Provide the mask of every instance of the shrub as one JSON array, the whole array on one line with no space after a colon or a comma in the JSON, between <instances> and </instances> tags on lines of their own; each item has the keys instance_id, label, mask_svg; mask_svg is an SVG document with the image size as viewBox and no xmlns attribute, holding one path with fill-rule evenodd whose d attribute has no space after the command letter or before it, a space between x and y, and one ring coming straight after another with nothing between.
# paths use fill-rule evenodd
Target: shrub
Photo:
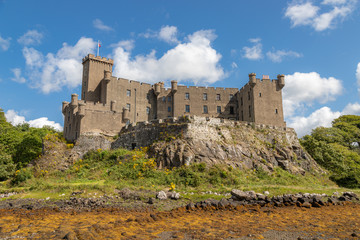
<instances>
[{"instance_id":1,"label":"shrub","mask_svg":"<svg viewBox=\"0 0 360 240\"><path fill-rule=\"evenodd\" d=\"M24 169L17 170L13 176L11 180L11 184L14 185L19 185L19 184L24 182L29 179L31 179L33 175L31 169L27 168L22 168Z\"/></svg>"},{"instance_id":2,"label":"shrub","mask_svg":"<svg viewBox=\"0 0 360 240\"><path fill-rule=\"evenodd\" d=\"M13 162L10 155L4 154L0 154L0 181L2 181L6 180L11 176L14 174L15 168L16 166Z\"/></svg>"}]
</instances>

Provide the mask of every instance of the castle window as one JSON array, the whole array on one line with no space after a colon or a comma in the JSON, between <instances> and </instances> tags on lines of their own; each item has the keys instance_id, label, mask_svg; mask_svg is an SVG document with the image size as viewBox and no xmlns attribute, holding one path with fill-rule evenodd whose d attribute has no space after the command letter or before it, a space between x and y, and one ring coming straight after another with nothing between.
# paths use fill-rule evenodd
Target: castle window
<instances>
[{"instance_id":1,"label":"castle window","mask_svg":"<svg viewBox=\"0 0 360 240\"><path fill-rule=\"evenodd\" d=\"M151 114L150 113L150 108L148 107L147 106L146 111L147 115Z\"/></svg>"},{"instance_id":2,"label":"castle window","mask_svg":"<svg viewBox=\"0 0 360 240\"><path fill-rule=\"evenodd\" d=\"M244 121L244 118L243 111L241 111L241 120Z\"/></svg>"},{"instance_id":3,"label":"castle window","mask_svg":"<svg viewBox=\"0 0 360 240\"><path fill-rule=\"evenodd\" d=\"M261 91L259 94L259 97L261 97Z\"/></svg>"},{"instance_id":4,"label":"castle window","mask_svg":"<svg viewBox=\"0 0 360 240\"><path fill-rule=\"evenodd\" d=\"M168 96L168 102L171 102L171 96Z\"/></svg>"},{"instance_id":5,"label":"castle window","mask_svg":"<svg viewBox=\"0 0 360 240\"><path fill-rule=\"evenodd\" d=\"M249 117L251 117L251 106L249 104Z\"/></svg>"},{"instance_id":6,"label":"castle window","mask_svg":"<svg viewBox=\"0 0 360 240\"><path fill-rule=\"evenodd\" d=\"M188 100L190 99L190 97L189 93L185 93L185 99Z\"/></svg>"},{"instance_id":7,"label":"castle window","mask_svg":"<svg viewBox=\"0 0 360 240\"><path fill-rule=\"evenodd\" d=\"M207 100L208 98L207 97L207 93L203 93L203 100Z\"/></svg>"},{"instance_id":8,"label":"castle window","mask_svg":"<svg viewBox=\"0 0 360 240\"><path fill-rule=\"evenodd\" d=\"M129 98L131 95L131 90L128 89L126 93L126 94Z\"/></svg>"},{"instance_id":9,"label":"castle window","mask_svg":"<svg viewBox=\"0 0 360 240\"><path fill-rule=\"evenodd\" d=\"M243 104L243 98L242 97L240 98L241 102L241 107Z\"/></svg>"},{"instance_id":10,"label":"castle window","mask_svg":"<svg viewBox=\"0 0 360 240\"><path fill-rule=\"evenodd\" d=\"M166 97L164 95L162 98L163 103L164 102L166 101Z\"/></svg>"},{"instance_id":11,"label":"castle window","mask_svg":"<svg viewBox=\"0 0 360 240\"><path fill-rule=\"evenodd\" d=\"M232 106L230 106L230 114L234 114L234 107Z\"/></svg>"},{"instance_id":12,"label":"castle window","mask_svg":"<svg viewBox=\"0 0 360 240\"><path fill-rule=\"evenodd\" d=\"M126 107L129 111L130 113L131 105L128 103L127 102Z\"/></svg>"},{"instance_id":13,"label":"castle window","mask_svg":"<svg viewBox=\"0 0 360 240\"><path fill-rule=\"evenodd\" d=\"M248 100L250 100L250 92L248 92Z\"/></svg>"},{"instance_id":14,"label":"castle window","mask_svg":"<svg viewBox=\"0 0 360 240\"><path fill-rule=\"evenodd\" d=\"M171 107L168 107L168 112L171 112Z\"/></svg>"},{"instance_id":15,"label":"castle window","mask_svg":"<svg viewBox=\"0 0 360 240\"><path fill-rule=\"evenodd\" d=\"M208 112L208 107L209 106L205 105L203 107L203 113L207 114Z\"/></svg>"},{"instance_id":16,"label":"castle window","mask_svg":"<svg viewBox=\"0 0 360 240\"><path fill-rule=\"evenodd\" d=\"M231 94L229 96L229 100L232 100L234 96L235 95Z\"/></svg>"},{"instance_id":17,"label":"castle window","mask_svg":"<svg viewBox=\"0 0 360 240\"><path fill-rule=\"evenodd\" d=\"M185 105L185 112L190 113L190 105Z\"/></svg>"},{"instance_id":18,"label":"castle window","mask_svg":"<svg viewBox=\"0 0 360 240\"><path fill-rule=\"evenodd\" d=\"M278 114L278 109L275 109L275 113Z\"/></svg>"},{"instance_id":19,"label":"castle window","mask_svg":"<svg viewBox=\"0 0 360 240\"><path fill-rule=\"evenodd\" d=\"M216 95L216 100L219 101L221 100L221 95L219 94Z\"/></svg>"},{"instance_id":20,"label":"castle window","mask_svg":"<svg viewBox=\"0 0 360 240\"><path fill-rule=\"evenodd\" d=\"M147 100L150 100L149 94L147 94L146 97Z\"/></svg>"},{"instance_id":21,"label":"castle window","mask_svg":"<svg viewBox=\"0 0 360 240\"><path fill-rule=\"evenodd\" d=\"M217 106L217 113L220 114L221 114L221 106Z\"/></svg>"}]
</instances>

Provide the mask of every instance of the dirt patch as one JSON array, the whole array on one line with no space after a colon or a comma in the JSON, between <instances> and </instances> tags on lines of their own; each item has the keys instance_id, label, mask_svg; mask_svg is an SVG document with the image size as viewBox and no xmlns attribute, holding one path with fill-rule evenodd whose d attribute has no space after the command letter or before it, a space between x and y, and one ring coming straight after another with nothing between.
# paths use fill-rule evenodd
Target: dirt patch
<instances>
[{"instance_id":1,"label":"dirt patch","mask_svg":"<svg viewBox=\"0 0 360 240\"><path fill-rule=\"evenodd\" d=\"M213 209L190 211L183 207L177 208L170 211L157 211L150 209L101 208L83 211L62 211L46 208L34 210L14 209L0 209L0 239L24 238L29 239L170 239L174 238L183 239L314 239L360 239L360 204L347 202L343 205L327 206L320 208L300 208L295 206L276 208L277 207L239 206L235 209L213 210Z\"/></svg>"}]
</instances>

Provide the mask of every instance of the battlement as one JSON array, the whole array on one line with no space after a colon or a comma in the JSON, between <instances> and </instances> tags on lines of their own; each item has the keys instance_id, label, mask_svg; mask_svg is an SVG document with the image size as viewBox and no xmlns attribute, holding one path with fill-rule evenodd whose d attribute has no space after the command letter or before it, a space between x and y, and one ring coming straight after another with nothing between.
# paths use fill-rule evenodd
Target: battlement
<instances>
[{"instance_id":1,"label":"battlement","mask_svg":"<svg viewBox=\"0 0 360 240\"><path fill-rule=\"evenodd\" d=\"M95 61L107 63L113 65L114 63L113 59L108 58L99 56L96 56L92 54L89 54L83 58L82 61L83 63L88 60L93 60Z\"/></svg>"}]
</instances>

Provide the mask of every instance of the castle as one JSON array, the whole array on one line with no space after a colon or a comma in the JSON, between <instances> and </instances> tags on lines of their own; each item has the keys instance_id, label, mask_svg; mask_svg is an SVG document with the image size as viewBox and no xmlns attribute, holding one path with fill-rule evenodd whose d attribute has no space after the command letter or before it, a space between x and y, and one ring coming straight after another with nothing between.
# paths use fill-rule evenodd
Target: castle
<instances>
[{"instance_id":1,"label":"castle","mask_svg":"<svg viewBox=\"0 0 360 240\"><path fill-rule=\"evenodd\" d=\"M178 85L176 81L171 81L171 88L165 88L163 81L153 85L125 79L112 76L113 60L90 54L82 59L83 69L81 101L76 93L71 95L71 102L63 102L62 109L64 116L64 138L69 141L75 141L82 133L93 132L98 132L113 136L117 135L122 128L128 124L133 123L181 116L185 115L221 118L282 127L286 126L283 116L282 97L282 89L285 85L284 75L278 75L276 80L270 80L268 76L258 80L255 73L249 74L249 82L240 89L232 88L185 86Z\"/></svg>"}]
</instances>

